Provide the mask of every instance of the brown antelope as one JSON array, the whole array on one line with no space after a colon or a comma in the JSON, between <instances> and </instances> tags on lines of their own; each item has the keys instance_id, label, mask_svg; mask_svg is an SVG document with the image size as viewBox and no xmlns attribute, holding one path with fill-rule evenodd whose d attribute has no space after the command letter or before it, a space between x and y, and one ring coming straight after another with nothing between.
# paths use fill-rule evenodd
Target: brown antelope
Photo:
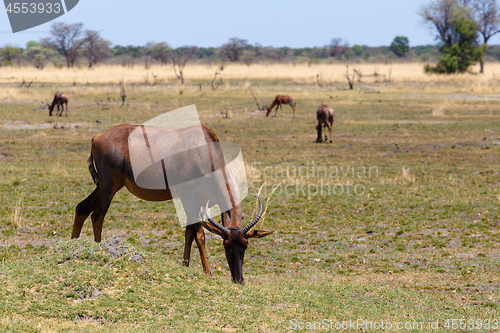
<instances>
[{"instance_id":1,"label":"brown antelope","mask_svg":"<svg viewBox=\"0 0 500 333\"><path fill-rule=\"evenodd\" d=\"M284 95L277 95L270 107L265 107L267 108L267 112L266 116L270 116L269 115L272 109L276 106L275 115L276 116L278 109L279 106L281 110L281 114L283 111L282 105L287 104L291 106L293 110L293 115L295 119L296 115L296 103L292 96Z\"/></svg>"},{"instance_id":2,"label":"brown antelope","mask_svg":"<svg viewBox=\"0 0 500 333\"><path fill-rule=\"evenodd\" d=\"M333 108L329 106L321 104L317 111L317 119L318 123L316 126L317 132L318 134L316 142L322 142L322 128L326 126L329 130L330 138L330 143L332 143L332 127L334 120L334 114L335 112ZM329 141L327 135L325 132L325 141Z\"/></svg>"},{"instance_id":3,"label":"brown antelope","mask_svg":"<svg viewBox=\"0 0 500 333\"><path fill-rule=\"evenodd\" d=\"M71 238L78 238L85 220L91 214L95 242L100 242L105 215L116 192L125 186L136 197L149 201L164 201L173 199L178 193L175 184L169 185L166 174L189 172L199 174L208 171L223 171L209 174L216 186L193 187L194 191L201 196L203 203L196 200L198 211L206 205L206 212L209 223L202 222L198 215L193 218L198 222L187 226L185 232L184 265L189 266L190 254L192 244L195 240L199 250L204 273L211 275L205 249L205 236L202 225L208 230L220 236L223 240L223 245L233 281L243 284L243 260L249 238L261 238L275 231L249 230L258 222L262 215L262 205L259 198L260 210L256 217L242 229L242 214L238 186L235 178L230 169L225 167L225 162L218 144L219 140L214 132L206 126L193 126L182 129L172 129L150 126L125 124L116 126L103 133L93 136L90 156L88 161L91 175L97 187L89 196L77 205ZM131 159L131 152L146 148L128 140L135 128L144 133L144 141L148 148L154 143L151 138L161 136L163 147L169 147L170 151L179 151L180 146L179 141L188 141L200 133L208 148L205 155L197 153L176 154L174 158L166 158L156 162L159 167L161 178L165 180L164 187L160 189L147 189L138 185L139 179L134 177ZM221 214L222 226L211 218L208 211L208 201L212 194L225 192L230 200L236 204ZM154 179L154 171L146 172L145 178ZM186 203L181 196L182 204L187 214Z\"/></svg>"},{"instance_id":4,"label":"brown antelope","mask_svg":"<svg viewBox=\"0 0 500 333\"><path fill-rule=\"evenodd\" d=\"M51 116L55 106L57 105L57 112L56 114L61 117L64 111L64 105L66 105L66 116L68 116L68 106L67 108L68 100L68 95L64 93L60 92L56 92L53 101L51 105L47 104L47 105L49 109L49 116ZM60 111L60 106L62 107L62 111Z\"/></svg>"}]
</instances>

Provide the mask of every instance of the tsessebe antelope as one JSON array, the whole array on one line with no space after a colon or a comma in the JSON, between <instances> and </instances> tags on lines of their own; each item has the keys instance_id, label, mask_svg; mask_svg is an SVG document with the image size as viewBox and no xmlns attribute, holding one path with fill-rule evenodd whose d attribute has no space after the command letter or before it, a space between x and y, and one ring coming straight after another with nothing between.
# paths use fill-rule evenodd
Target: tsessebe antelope
<instances>
[{"instance_id":1,"label":"tsessebe antelope","mask_svg":"<svg viewBox=\"0 0 500 333\"><path fill-rule=\"evenodd\" d=\"M316 126L317 132L318 134L316 142L322 142L322 128L326 126L329 130L330 138L330 144L332 141L332 127L334 120L334 114L335 112L333 108L329 106L321 104L317 111L317 119L318 123ZM328 138L325 132L325 141L328 141Z\"/></svg>"},{"instance_id":2,"label":"tsessebe antelope","mask_svg":"<svg viewBox=\"0 0 500 333\"><path fill-rule=\"evenodd\" d=\"M281 113L283 113L282 105L287 104L291 106L293 110L293 115L295 119L296 115L296 103L292 96L284 95L277 95L270 107L265 107L267 108L267 112L266 116L270 116L269 115L272 109L276 106L275 115L276 116L278 109L279 106L281 110Z\"/></svg>"},{"instance_id":3,"label":"tsessebe antelope","mask_svg":"<svg viewBox=\"0 0 500 333\"><path fill-rule=\"evenodd\" d=\"M243 260L249 238L260 238L270 234L274 231L249 230L258 222L262 215L262 203L256 217L242 229L242 215L237 182L232 172L225 164L216 134L206 126L193 126L182 129L170 129L159 127L139 125L118 125L101 134L95 135L92 140L91 153L89 159L89 169L97 188L85 199L77 205L71 238L79 237L84 222L91 213L95 241L100 243L104 218L112 200L117 191L124 187L137 197L149 201L164 201L179 197L188 217L200 222L187 225L185 233L184 264L189 265L191 247L194 240L198 246L204 272L210 276L210 271L205 250L205 236L202 226L221 237L233 282L243 283ZM132 152L149 150L155 143L157 148L155 152L168 153L160 156L174 156L170 158L160 158L135 177L131 159ZM187 196L179 196L179 186L167 179L167 175L208 175L210 186L193 186ZM208 211L208 201L220 194L235 204L221 214L222 226L211 218ZM205 207L209 223L202 222L199 216L190 215L185 206L189 205L196 205L198 214ZM205 144L183 152L183 143L199 136ZM144 180L157 184L164 183L155 189L141 187L137 184ZM143 143L128 139L132 133L138 134ZM221 206L220 202L210 202Z\"/></svg>"},{"instance_id":4,"label":"tsessebe antelope","mask_svg":"<svg viewBox=\"0 0 500 333\"><path fill-rule=\"evenodd\" d=\"M55 106L57 105L57 115L62 117L62 113L64 112L64 105L66 105L66 116L68 116L68 106L67 108L68 100L68 95L64 93L60 92L56 92L53 101L51 105L47 104L47 105L49 109L49 116L51 116ZM60 111L60 106L62 107L62 111Z\"/></svg>"}]
</instances>

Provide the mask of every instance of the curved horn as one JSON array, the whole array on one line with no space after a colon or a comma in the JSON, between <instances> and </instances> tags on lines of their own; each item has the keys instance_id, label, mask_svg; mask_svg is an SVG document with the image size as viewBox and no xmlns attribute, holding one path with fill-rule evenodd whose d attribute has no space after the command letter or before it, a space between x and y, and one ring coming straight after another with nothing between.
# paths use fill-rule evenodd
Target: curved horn
<instances>
[{"instance_id":1,"label":"curved horn","mask_svg":"<svg viewBox=\"0 0 500 333\"><path fill-rule=\"evenodd\" d=\"M209 211L209 201L207 201L206 209L205 211L208 221L216 228L227 235L231 234L230 233L230 230L220 225L211 218Z\"/></svg>"},{"instance_id":2,"label":"curved horn","mask_svg":"<svg viewBox=\"0 0 500 333\"><path fill-rule=\"evenodd\" d=\"M258 196L258 199L260 206L259 212L255 218L249 224L243 228L243 233L245 234L259 221L262 216L263 211L263 207L260 199Z\"/></svg>"}]
</instances>

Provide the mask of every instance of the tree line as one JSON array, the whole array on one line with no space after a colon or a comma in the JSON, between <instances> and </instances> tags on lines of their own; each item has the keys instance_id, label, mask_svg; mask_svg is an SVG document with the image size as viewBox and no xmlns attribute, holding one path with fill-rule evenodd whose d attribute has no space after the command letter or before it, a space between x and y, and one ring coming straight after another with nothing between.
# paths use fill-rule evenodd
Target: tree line
<instances>
[{"instance_id":1,"label":"tree line","mask_svg":"<svg viewBox=\"0 0 500 333\"><path fill-rule=\"evenodd\" d=\"M205 47L188 46L173 48L164 42L156 43L150 42L143 46L127 45L129 46L116 45L112 46L112 42L103 39L98 31L85 29L81 23L73 24L56 23L51 26L50 36L39 40L28 42L24 48L10 45L6 45L0 49L0 64L4 66L13 65L32 65L37 68L42 69L49 64L58 67L86 66L91 67L98 63L117 64L128 66L143 64L147 67L153 64L171 64L175 61L182 61L206 63L218 62L223 63L242 63L249 66L256 63L306 63L311 64L325 62L390 62L398 60L405 61L426 61L436 58L438 49L433 45L410 47L406 38L406 46L402 47L393 43L389 46L373 47L362 45L351 45L339 38L333 38L329 44L319 47L312 47L296 48L263 46L259 44L250 44L247 40L238 38L231 38L224 44L218 47Z\"/></svg>"},{"instance_id":2,"label":"tree line","mask_svg":"<svg viewBox=\"0 0 500 333\"><path fill-rule=\"evenodd\" d=\"M100 32L84 28L83 23L67 24L59 22L52 24L49 36L38 41L29 41L25 48L8 45L0 48L0 66L32 65L41 70L49 64L59 67L87 66L91 68L97 63L117 64L128 66L143 64L146 68L153 64L171 64L175 67L190 62L210 63L218 62L222 69L225 63L243 63L249 66L255 63L299 63L360 62L383 63L398 61L409 62L433 62L425 66L425 71L429 73L451 73L467 71L472 64L479 62L481 74L484 70L484 60L500 60L500 46L488 46L489 39L500 31L500 10L495 0L435 0L429 4L422 6L419 12L424 26L428 26L438 42L437 45L411 46L407 36L396 36L389 46L371 47L357 44L352 46L340 38L333 38L329 44L319 47L289 48L265 47L259 44L250 44L246 39L230 38L228 42L218 47L205 47L188 46L173 48L164 42L156 43L150 42L143 46L126 46L116 45L102 38Z\"/></svg>"}]
</instances>

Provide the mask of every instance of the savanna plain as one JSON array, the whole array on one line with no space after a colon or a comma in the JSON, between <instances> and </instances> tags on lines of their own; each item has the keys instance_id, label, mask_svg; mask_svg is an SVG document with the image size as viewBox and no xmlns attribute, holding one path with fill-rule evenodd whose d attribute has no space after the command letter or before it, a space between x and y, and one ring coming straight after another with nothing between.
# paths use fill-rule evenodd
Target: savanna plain
<instances>
[{"instance_id":1,"label":"savanna plain","mask_svg":"<svg viewBox=\"0 0 500 333\"><path fill-rule=\"evenodd\" d=\"M149 68L112 66L83 69L56 69L0 68L0 332L163 332L275 332L306 331L306 322L344 322L360 320L411 323L399 331L431 331L426 324L439 321L439 331L470 331L466 328L445 327L447 320L460 319L474 332L494 332L493 319L500 320L500 127L500 83L493 74L500 71L500 64L486 64L485 75L425 76L421 64L363 65L362 73L386 73L385 80L365 76L349 91L343 65L279 65L225 66L222 84L215 90L210 86L216 67L186 65L184 86L177 82L170 67ZM212 128L221 140L240 145L247 167L249 193L241 208L249 216L242 221L244 226L256 212L256 198L259 191L267 212L255 228L277 231L262 239L251 239L244 261L245 285L232 284L220 237L207 233L207 250L213 277L203 275L197 250L193 248L190 267L181 266L185 230L177 222L173 202L143 202L123 189L116 195L105 219L102 244L93 243L91 222L87 220L80 239L70 240L75 206L95 189L86 165L92 136L122 122L139 124L168 111L195 103L202 122ZM334 107L333 143L316 143L315 117L320 102ZM251 93L270 102L278 94L292 95L297 103L297 119L288 105L275 117L258 110ZM46 105L58 90L69 94L69 116L50 116ZM125 106L121 104L119 80L124 79L126 96ZM389 331L358 327L352 331ZM321 88L315 81L318 73L324 81Z\"/></svg>"}]
</instances>

